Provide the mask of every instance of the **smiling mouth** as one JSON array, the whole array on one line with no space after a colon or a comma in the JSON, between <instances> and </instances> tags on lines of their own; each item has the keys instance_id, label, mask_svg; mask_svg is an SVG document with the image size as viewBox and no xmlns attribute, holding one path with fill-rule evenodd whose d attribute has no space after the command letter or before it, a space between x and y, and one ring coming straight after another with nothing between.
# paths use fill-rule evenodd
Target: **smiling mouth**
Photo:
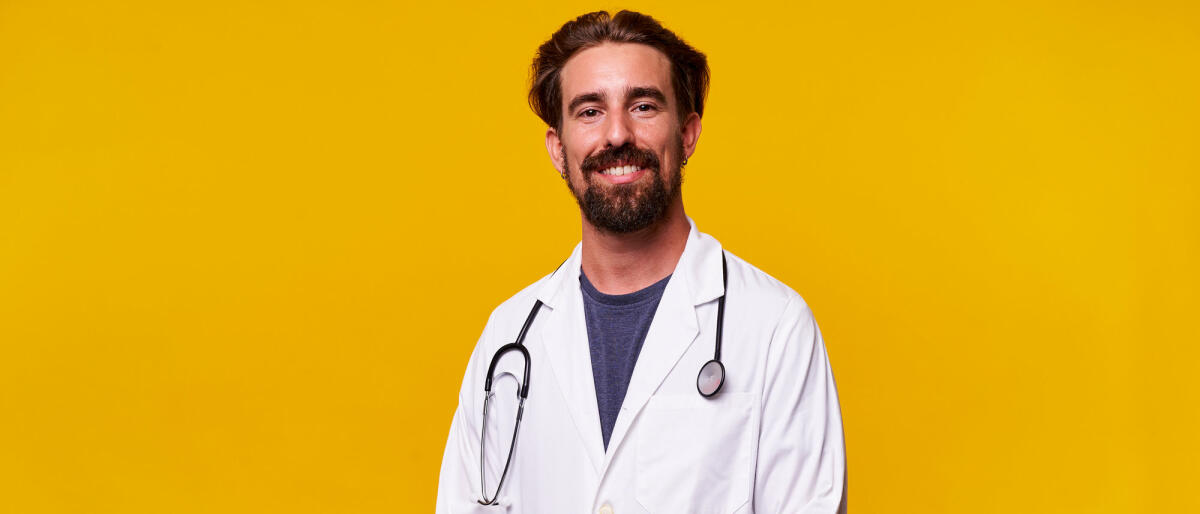
<instances>
[{"instance_id":1,"label":"smiling mouth","mask_svg":"<svg viewBox=\"0 0 1200 514\"><path fill-rule=\"evenodd\" d=\"M625 165L623 166L615 166L599 171L598 173L609 176L622 176L631 174L643 168L633 165Z\"/></svg>"}]
</instances>

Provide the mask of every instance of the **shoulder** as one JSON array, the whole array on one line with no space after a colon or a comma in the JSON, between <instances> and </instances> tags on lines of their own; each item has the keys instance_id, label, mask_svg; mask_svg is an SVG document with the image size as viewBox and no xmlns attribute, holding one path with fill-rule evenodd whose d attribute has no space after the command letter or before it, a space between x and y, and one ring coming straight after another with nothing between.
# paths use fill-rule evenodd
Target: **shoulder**
<instances>
[{"instance_id":1,"label":"shoulder","mask_svg":"<svg viewBox=\"0 0 1200 514\"><path fill-rule=\"evenodd\" d=\"M553 274L549 273L522 289L495 307L489 316L485 330L485 334L493 334L493 341L481 340L481 346L488 345L496 347L512 341L537 300L538 294Z\"/></svg>"},{"instance_id":2,"label":"shoulder","mask_svg":"<svg viewBox=\"0 0 1200 514\"><path fill-rule=\"evenodd\" d=\"M782 321L786 317L811 317L811 310L802 296L786 284L729 251L725 251L729 275L728 293L729 297L727 301L732 304L735 300L753 306L756 316L765 321L771 320Z\"/></svg>"}]
</instances>

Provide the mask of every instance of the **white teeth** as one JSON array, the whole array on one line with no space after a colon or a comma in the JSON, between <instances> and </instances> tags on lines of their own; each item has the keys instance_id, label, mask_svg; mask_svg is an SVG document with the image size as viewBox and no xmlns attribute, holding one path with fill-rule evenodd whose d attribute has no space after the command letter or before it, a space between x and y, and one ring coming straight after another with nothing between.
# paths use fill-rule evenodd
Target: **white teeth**
<instances>
[{"instance_id":1,"label":"white teeth","mask_svg":"<svg viewBox=\"0 0 1200 514\"><path fill-rule=\"evenodd\" d=\"M603 174L613 176L619 176L631 174L639 169L638 167L630 165L625 166L613 167L602 171Z\"/></svg>"}]
</instances>

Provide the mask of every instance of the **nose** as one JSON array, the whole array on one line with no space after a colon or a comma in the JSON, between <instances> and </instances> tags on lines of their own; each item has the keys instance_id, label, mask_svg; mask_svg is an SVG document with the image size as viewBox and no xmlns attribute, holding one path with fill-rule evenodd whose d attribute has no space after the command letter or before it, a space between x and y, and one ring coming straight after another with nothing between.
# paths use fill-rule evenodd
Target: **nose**
<instances>
[{"instance_id":1,"label":"nose","mask_svg":"<svg viewBox=\"0 0 1200 514\"><path fill-rule=\"evenodd\" d=\"M607 118L606 135L606 146L611 147L619 147L627 143L631 143L633 139L633 130L631 125L632 121L626 113L619 112L617 115L612 115Z\"/></svg>"}]
</instances>

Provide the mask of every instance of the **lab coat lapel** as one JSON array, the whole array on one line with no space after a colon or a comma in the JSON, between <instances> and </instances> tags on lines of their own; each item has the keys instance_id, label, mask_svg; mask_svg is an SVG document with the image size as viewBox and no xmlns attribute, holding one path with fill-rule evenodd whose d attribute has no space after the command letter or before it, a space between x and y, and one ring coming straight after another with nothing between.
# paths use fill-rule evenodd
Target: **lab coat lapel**
<instances>
[{"instance_id":1,"label":"lab coat lapel","mask_svg":"<svg viewBox=\"0 0 1200 514\"><path fill-rule=\"evenodd\" d=\"M625 438L633 421L685 352L694 342L699 332L699 325L696 307L719 297L724 288L721 282L721 246L709 236L699 233L689 218L691 226L687 246L665 290L639 355L619 414L611 436L605 462L605 470Z\"/></svg>"},{"instance_id":2,"label":"lab coat lapel","mask_svg":"<svg viewBox=\"0 0 1200 514\"><path fill-rule=\"evenodd\" d=\"M694 307L691 303L686 284L673 275L664 293L635 365L623 403L610 438L605 467L621 445L633 420L675 365L678 360L693 342L698 333L698 326Z\"/></svg>"},{"instance_id":3,"label":"lab coat lapel","mask_svg":"<svg viewBox=\"0 0 1200 514\"><path fill-rule=\"evenodd\" d=\"M570 413L571 420L579 434L595 473L599 476L604 458L604 450L595 391L581 292L579 288L580 249L577 245L575 251L547 283L538 296L552 310L541 336L541 342L549 361L549 371L560 390ZM551 380L546 374L542 374L542 380Z\"/></svg>"}]
</instances>

